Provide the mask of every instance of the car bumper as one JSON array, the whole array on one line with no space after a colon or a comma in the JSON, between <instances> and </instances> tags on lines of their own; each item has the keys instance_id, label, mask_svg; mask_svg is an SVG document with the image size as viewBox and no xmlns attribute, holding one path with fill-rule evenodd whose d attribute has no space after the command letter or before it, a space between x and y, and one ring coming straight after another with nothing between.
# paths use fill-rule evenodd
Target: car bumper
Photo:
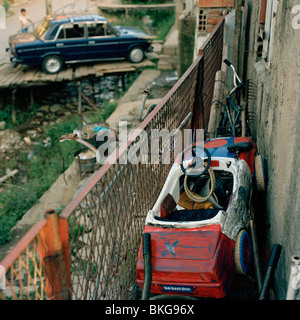
<instances>
[{"instance_id":1,"label":"car bumper","mask_svg":"<svg viewBox=\"0 0 300 320\"><path fill-rule=\"evenodd\" d=\"M10 61L13 63L17 64L22 63L22 60L18 59L17 57L13 55L11 48L6 48L6 52L8 52Z\"/></svg>"},{"instance_id":2,"label":"car bumper","mask_svg":"<svg viewBox=\"0 0 300 320\"><path fill-rule=\"evenodd\" d=\"M234 263L233 255L235 243L221 232L221 226L217 224L213 224L191 229L166 229L156 226L146 226L144 232L151 233L151 246L152 280L150 292L158 294L175 294L199 297L210 297L221 298L226 296L235 271L233 267ZM139 249L136 272L137 282L142 288L144 280L144 266L142 244Z\"/></svg>"},{"instance_id":3,"label":"car bumper","mask_svg":"<svg viewBox=\"0 0 300 320\"><path fill-rule=\"evenodd\" d=\"M17 64L22 62L22 61L16 58L12 53L11 48L6 48L6 52L9 54L9 58L11 62Z\"/></svg>"},{"instance_id":4,"label":"car bumper","mask_svg":"<svg viewBox=\"0 0 300 320\"><path fill-rule=\"evenodd\" d=\"M166 295L174 295L195 297L206 298L216 298L218 299L226 297L227 293L227 287L222 283L205 282L201 283L193 283L195 282L190 283L186 282L182 283L173 281L171 285L169 282L155 281L152 281L150 290L151 294ZM143 290L143 286L144 284L142 280L137 280L138 285L140 286L141 290Z\"/></svg>"},{"instance_id":5,"label":"car bumper","mask_svg":"<svg viewBox=\"0 0 300 320\"><path fill-rule=\"evenodd\" d=\"M10 59L11 62L17 64L23 63L22 62L22 60L16 58L11 56Z\"/></svg>"}]
</instances>

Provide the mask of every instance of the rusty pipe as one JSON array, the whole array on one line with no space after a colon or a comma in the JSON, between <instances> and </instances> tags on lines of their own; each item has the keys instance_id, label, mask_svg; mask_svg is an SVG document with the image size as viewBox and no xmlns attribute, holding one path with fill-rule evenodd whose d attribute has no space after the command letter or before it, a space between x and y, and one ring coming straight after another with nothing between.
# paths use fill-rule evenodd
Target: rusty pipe
<instances>
[{"instance_id":1,"label":"rusty pipe","mask_svg":"<svg viewBox=\"0 0 300 320\"><path fill-rule=\"evenodd\" d=\"M96 156L97 152L97 148L96 148L92 145L86 141L80 138L79 138L77 134L67 134L60 137L59 142L63 142L67 140L74 140L78 142L86 147L95 153Z\"/></svg>"},{"instance_id":2,"label":"rusty pipe","mask_svg":"<svg viewBox=\"0 0 300 320\"><path fill-rule=\"evenodd\" d=\"M143 96L140 108L138 119L140 121L142 121L143 109L144 111L145 103L147 98L150 94L149 89L147 88L142 92L140 93L144 95Z\"/></svg>"}]
</instances>

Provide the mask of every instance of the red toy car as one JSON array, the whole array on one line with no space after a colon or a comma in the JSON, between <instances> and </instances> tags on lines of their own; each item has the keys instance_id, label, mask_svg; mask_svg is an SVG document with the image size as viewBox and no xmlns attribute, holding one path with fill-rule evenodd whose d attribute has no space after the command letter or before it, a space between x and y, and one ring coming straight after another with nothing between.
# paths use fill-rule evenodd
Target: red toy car
<instances>
[{"instance_id":1,"label":"red toy car","mask_svg":"<svg viewBox=\"0 0 300 320\"><path fill-rule=\"evenodd\" d=\"M235 272L246 274L250 268L251 260L251 242L247 230L250 220L250 206L254 180L259 190L263 190L265 185L262 156L257 155L257 147L250 137L228 137L208 140L204 144L189 146L189 152L182 153L182 161L176 160L172 167L162 190L153 208L147 214L144 232L150 234L151 242L151 274L149 288L151 294L178 295L194 297L210 297L221 298L226 296ZM137 264L137 282L143 290L145 277L143 251L143 244L141 241ZM189 174L189 170L193 167L196 158L206 162L200 174Z\"/></svg>"}]
</instances>

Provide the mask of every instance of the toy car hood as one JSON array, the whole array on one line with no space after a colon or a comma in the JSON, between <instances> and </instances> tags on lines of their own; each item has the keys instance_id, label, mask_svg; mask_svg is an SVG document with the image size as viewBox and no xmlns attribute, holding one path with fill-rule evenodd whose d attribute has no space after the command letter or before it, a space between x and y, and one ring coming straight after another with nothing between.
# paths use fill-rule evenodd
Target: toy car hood
<instances>
[{"instance_id":1,"label":"toy car hood","mask_svg":"<svg viewBox=\"0 0 300 320\"><path fill-rule=\"evenodd\" d=\"M234 241L227 238L221 231L220 225L211 225L200 228L190 229L166 229L146 226L145 232L151 232L152 273L152 282L151 293L182 294L186 294L205 297L223 297L227 294L228 287L231 281L232 273L230 269L234 266L233 251L234 253ZM143 287L144 269L144 264L142 256L142 248L140 248L137 265L137 282Z\"/></svg>"}]
</instances>

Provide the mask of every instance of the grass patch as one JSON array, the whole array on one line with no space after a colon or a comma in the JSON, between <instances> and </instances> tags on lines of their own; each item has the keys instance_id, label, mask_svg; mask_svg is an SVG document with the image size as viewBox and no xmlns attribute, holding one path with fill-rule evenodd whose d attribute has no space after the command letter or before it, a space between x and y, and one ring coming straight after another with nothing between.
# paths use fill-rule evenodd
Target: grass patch
<instances>
[{"instance_id":1,"label":"grass patch","mask_svg":"<svg viewBox=\"0 0 300 320\"><path fill-rule=\"evenodd\" d=\"M32 147L33 156L30 160L27 153L23 152L17 155L14 164L11 168L16 167L18 163L22 163L25 171L21 173L26 177L27 182L17 184L7 188L0 193L0 245L11 240L13 235L11 229L17 222L38 200L51 186L63 171L63 159L64 161L64 169L68 168L74 160L74 153L80 149L80 145L74 141L69 141L66 143L60 143L59 139L63 134L70 133L74 130L82 127L82 119L78 116L73 116L46 129L44 135L38 140L39 144ZM111 104L107 103L101 112L91 113L85 118L89 123L105 121L116 108L117 103ZM52 141L52 146L45 148L43 141L46 137L50 137Z\"/></svg>"},{"instance_id":2,"label":"grass patch","mask_svg":"<svg viewBox=\"0 0 300 320\"><path fill-rule=\"evenodd\" d=\"M4 190L0 192L0 245L10 241L14 234L11 230L29 209L38 202L39 198L49 189L63 171L63 160L65 171L74 160L74 153L82 147L76 141L70 141L63 143L59 143L59 139L63 134L72 133L74 129L80 129L83 125L83 120L77 115L68 118L64 121L44 129L44 134L38 139L39 144L32 146L32 157L28 157L28 153L24 152L18 153L14 158L5 163L0 163L0 168L20 169L18 177L13 179L15 185L4 184ZM114 21L114 25L130 25L139 27L143 29L143 26L141 18L145 15L150 14L154 22L153 27L160 26L156 29L164 30L159 33L162 37L173 24L170 20L170 12L160 13L140 12L134 15L130 21L126 20L125 15L118 16ZM11 111L12 106L8 105L0 110L0 121L6 121L6 128L14 129L14 127L32 120L38 109L38 105L34 104L26 111L16 109L16 123L12 124ZM90 112L84 115L84 122L88 124L92 123L103 122L114 112L118 102L110 103L106 100L102 105L100 112ZM140 72L135 72L128 77L124 94L138 76ZM43 141L46 137L50 137L52 141L52 146L45 148Z\"/></svg>"},{"instance_id":3,"label":"grass patch","mask_svg":"<svg viewBox=\"0 0 300 320\"><path fill-rule=\"evenodd\" d=\"M0 245L10 240L12 236L10 230L23 215L35 204L45 191L47 191L62 172L62 157L64 160L66 169L73 161L74 152L78 150L78 144L74 141L64 145L58 142L59 137L67 132L71 132L82 125L79 116L72 118L65 122L57 124L47 130L45 135L41 140L39 145L34 145L33 150L33 156L30 160L25 152L19 155L17 160L26 168L24 173L27 178L27 184L14 186L4 190L0 194ZM53 143L51 147L45 148L42 140L48 136L51 137Z\"/></svg>"},{"instance_id":4,"label":"grass patch","mask_svg":"<svg viewBox=\"0 0 300 320\"><path fill-rule=\"evenodd\" d=\"M39 106L35 103L34 103L25 111L20 108L15 108L16 117L16 121L13 125L12 116L12 112L13 106L11 105L7 105L2 109L0 111L0 122L5 120L6 124L6 127L12 127L17 126L31 119L33 115L35 115Z\"/></svg>"},{"instance_id":5,"label":"grass patch","mask_svg":"<svg viewBox=\"0 0 300 320\"><path fill-rule=\"evenodd\" d=\"M130 12L129 17L124 14L113 15L113 14L109 16L109 19L113 25L131 26L139 28L155 36L155 39L165 41L167 35L171 28L174 24L175 20L175 10L141 10L139 11L134 11ZM149 16L153 22L151 29L147 28L143 23L143 16Z\"/></svg>"}]
</instances>

